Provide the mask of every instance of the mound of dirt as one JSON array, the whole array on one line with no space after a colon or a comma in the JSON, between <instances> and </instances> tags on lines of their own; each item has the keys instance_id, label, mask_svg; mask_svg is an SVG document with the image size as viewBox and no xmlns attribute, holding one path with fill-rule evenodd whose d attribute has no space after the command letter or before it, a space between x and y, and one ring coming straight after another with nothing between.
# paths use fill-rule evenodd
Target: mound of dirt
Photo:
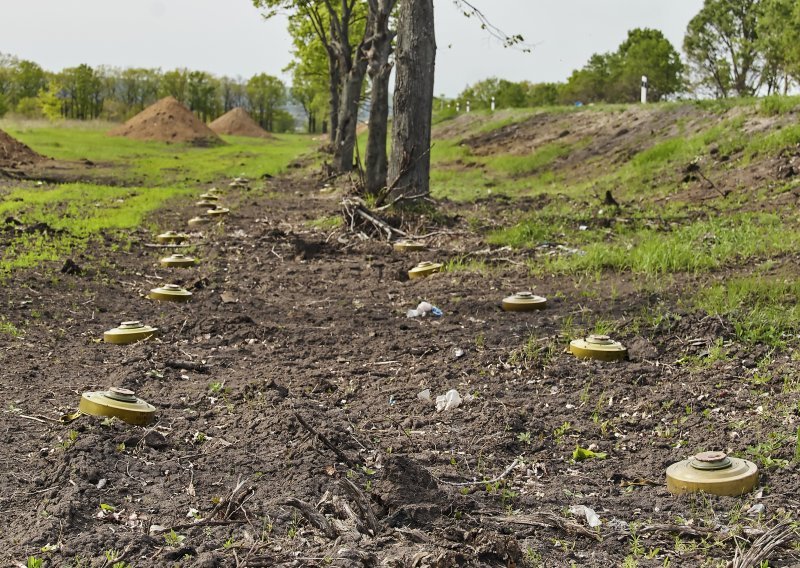
<instances>
[{"instance_id":1,"label":"mound of dirt","mask_svg":"<svg viewBox=\"0 0 800 568\"><path fill-rule=\"evenodd\" d=\"M34 151L26 145L0 130L0 167L17 167L32 164L45 159L44 157Z\"/></svg>"},{"instance_id":2,"label":"mound of dirt","mask_svg":"<svg viewBox=\"0 0 800 568\"><path fill-rule=\"evenodd\" d=\"M227 135L252 137L271 138L271 134L264 130L242 107L236 107L218 118L209 124L209 128L219 135Z\"/></svg>"},{"instance_id":3,"label":"mound of dirt","mask_svg":"<svg viewBox=\"0 0 800 568\"><path fill-rule=\"evenodd\" d=\"M224 143L215 132L199 119L188 109L173 97L169 96L158 101L135 116L119 127L112 130L107 134L114 136L122 136L139 140L173 142L184 142L199 146L206 146Z\"/></svg>"}]
</instances>

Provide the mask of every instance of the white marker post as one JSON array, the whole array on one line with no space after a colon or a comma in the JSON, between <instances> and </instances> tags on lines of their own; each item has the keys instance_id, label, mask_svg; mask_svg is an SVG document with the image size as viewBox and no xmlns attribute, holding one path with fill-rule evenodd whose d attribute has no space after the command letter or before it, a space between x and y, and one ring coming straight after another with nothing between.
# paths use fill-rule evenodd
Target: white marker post
<instances>
[{"instance_id":1,"label":"white marker post","mask_svg":"<svg viewBox=\"0 0 800 568\"><path fill-rule=\"evenodd\" d=\"M471 104L469 100L467 101L466 102L466 113L470 113Z\"/></svg>"},{"instance_id":2,"label":"white marker post","mask_svg":"<svg viewBox=\"0 0 800 568\"><path fill-rule=\"evenodd\" d=\"M456 113L459 113L460 111L460 102L456 102Z\"/></svg>"},{"instance_id":3,"label":"white marker post","mask_svg":"<svg viewBox=\"0 0 800 568\"><path fill-rule=\"evenodd\" d=\"M495 96L492 96L491 101L491 108L492 112L494 112L496 107L495 98Z\"/></svg>"},{"instance_id":4,"label":"white marker post","mask_svg":"<svg viewBox=\"0 0 800 568\"><path fill-rule=\"evenodd\" d=\"M641 81L641 103L644 103L643 104L647 102L647 98L648 80L647 76L642 76Z\"/></svg>"}]
</instances>

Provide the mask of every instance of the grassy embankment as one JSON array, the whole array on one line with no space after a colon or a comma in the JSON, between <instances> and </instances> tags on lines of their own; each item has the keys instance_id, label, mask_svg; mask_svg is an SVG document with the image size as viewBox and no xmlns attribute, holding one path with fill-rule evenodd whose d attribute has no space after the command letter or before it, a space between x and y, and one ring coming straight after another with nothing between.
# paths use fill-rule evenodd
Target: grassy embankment
<instances>
[{"instance_id":1,"label":"grassy embankment","mask_svg":"<svg viewBox=\"0 0 800 568\"><path fill-rule=\"evenodd\" d=\"M669 287L674 275L709 276L724 273L727 277L685 298L683 305L730 318L743 341L763 341L776 346L795 342L800 329L800 312L794 307L796 274L763 270L795 251L800 243L800 226L794 203L781 205L777 197L800 186L795 177L776 178L774 162L800 145L800 128L795 117L800 108L799 97L774 97L769 99L653 105L647 109L655 115L689 105L687 116L676 119L673 130L655 128L640 139L641 146L622 150L610 136L608 146L597 150L579 164L568 162L569 154L585 150L593 138L575 135L572 141L557 140L524 148L524 142L486 151L478 140L482 134L515 125L524 131L525 123L542 110L516 111L500 116L474 112L454 136L436 140L432 153L434 196L474 203L480 213L484 198L508 199L508 211L504 218L482 229L489 244L531 251L530 269L533 275L556 274L589 275L597 281L610 272L662 288ZM557 109L556 127L570 129L571 116L586 121L587 113L596 113L595 124L630 111L630 107L599 106L586 109ZM536 246L554 242L579 251L575 254L536 255ZM450 264L456 270L492 270L474 259ZM520 212L515 205L519 199L535 197L537 205ZM602 198L608 189L622 206L618 208L603 205ZM695 163L705 178L685 178ZM710 195L697 199L698 187Z\"/></svg>"}]
</instances>

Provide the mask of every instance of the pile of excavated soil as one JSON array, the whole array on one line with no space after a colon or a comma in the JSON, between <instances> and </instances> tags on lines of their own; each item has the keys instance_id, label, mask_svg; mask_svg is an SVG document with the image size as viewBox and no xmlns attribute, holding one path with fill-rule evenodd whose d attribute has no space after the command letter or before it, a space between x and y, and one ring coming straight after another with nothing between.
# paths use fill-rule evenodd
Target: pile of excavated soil
<instances>
[{"instance_id":1,"label":"pile of excavated soil","mask_svg":"<svg viewBox=\"0 0 800 568\"><path fill-rule=\"evenodd\" d=\"M169 96L158 101L135 116L122 125L110 131L109 135L126 137L139 140L173 142L184 142L200 146L214 145L224 143L212 130L189 110L173 97Z\"/></svg>"},{"instance_id":2,"label":"pile of excavated soil","mask_svg":"<svg viewBox=\"0 0 800 568\"><path fill-rule=\"evenodd\" d=\"M237 107L224 114L209 124L209 128L216 133L220 135L227 135L252 137L271 138L271 134L264 130L242 107Z\"/></svg>"},{"instance_id":3,"label":"pile of excavated soil","mask_svg":"<svg viewBox=\"0 0 800 568\"><path fill-rule=\"evenodd\" d=\"M0 130L0 167L18 167L24 165L31 164L46 159L26 145Z\"/></svg>"}]
</instances>

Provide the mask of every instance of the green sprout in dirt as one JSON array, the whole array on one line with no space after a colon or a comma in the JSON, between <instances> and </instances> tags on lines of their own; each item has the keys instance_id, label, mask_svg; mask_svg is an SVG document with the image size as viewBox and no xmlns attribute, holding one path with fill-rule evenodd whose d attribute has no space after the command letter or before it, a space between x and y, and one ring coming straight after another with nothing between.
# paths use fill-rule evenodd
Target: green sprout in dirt
<instances>
[{"instance_id":1,"label":"green sprout in dirt","mask_svg":"<svg viewBox=\"0 0 800 568\"><path fill-rule=\"evenodd\" d=\"M565 421L562 425L556 428L553 433L553 437L556 443L556 444L560 445L563 441L564 437L571 428L570 422Z\"/></svg>"},{"instance_id":2,"label":"green sprout in dirt","mask_svg":"<svg viewBox=\"0 0 800 568\"><path fill-rule=\"evenodd\" d=\"M171 529L170 532L164 535L164 539L167 545L171 547L176 547L180 545L184 541L186 537L177 533L174 529Z\"/></svg>"}]
</instances>

